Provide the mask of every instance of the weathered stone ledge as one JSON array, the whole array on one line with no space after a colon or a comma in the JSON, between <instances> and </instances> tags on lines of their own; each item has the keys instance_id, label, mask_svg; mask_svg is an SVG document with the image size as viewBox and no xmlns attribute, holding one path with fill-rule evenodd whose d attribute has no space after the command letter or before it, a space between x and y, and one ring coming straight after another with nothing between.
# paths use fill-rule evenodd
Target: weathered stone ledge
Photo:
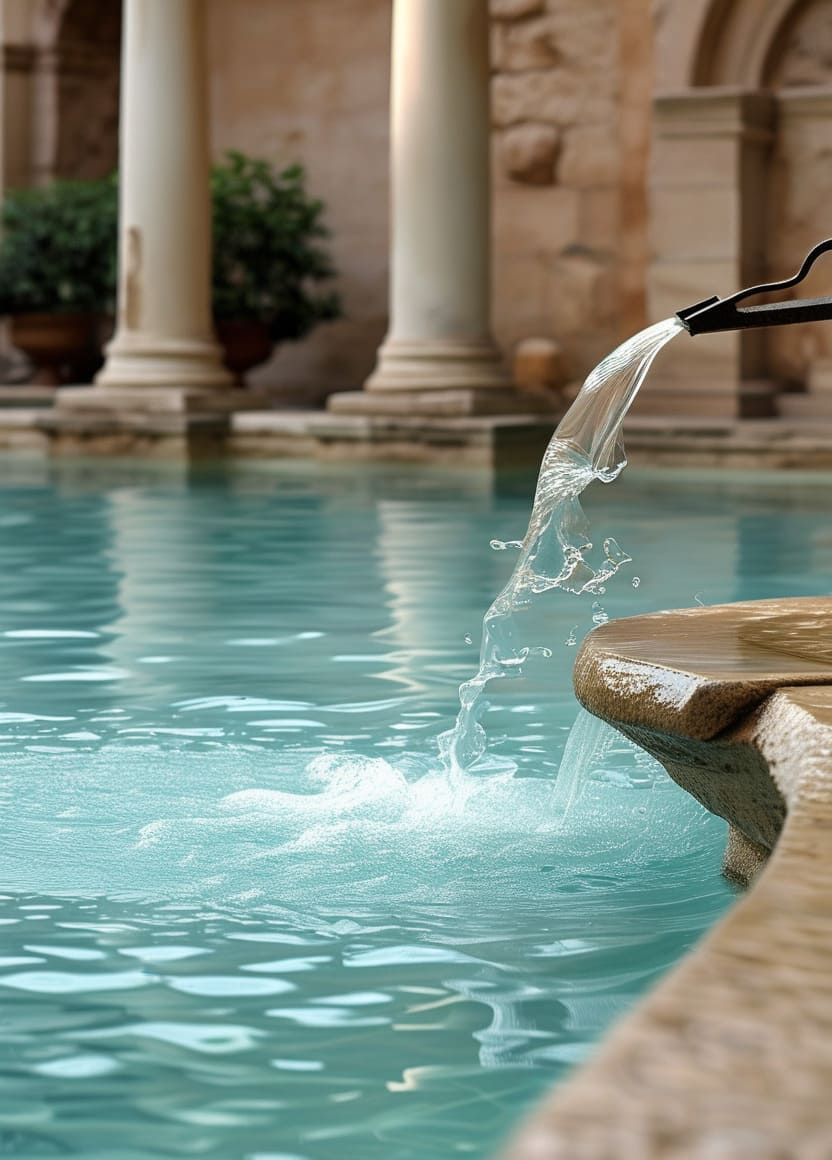
<instances>
[{"instance_id":1,"label":"weathered stone ledge","mask_svg":"<svg viewBox=\"0 0 832 1160\"><path fill-rule=\"evenodd\" d=\"M20 448L58 454L97 454L197 458L224 456L328 459L430 463L442 465L506 469L535 467L541 460L558 415L484 415L436 418L343 414L320 410L243 410L227 414L157 408L153 410L87 410L80 406L47 408L0 408L0 449Z\"/></svg>"},{"instance_id":2,"label":"weathered stone ledge","mask_svg":"<svg viewBox=\"0 0 832 1160\"><path fill-rule=\"evenodd\" d=\"M178 456L225 455L414 462L494 468L537 466L559 417L557 413L454 415L453 411L437 416L351 414L333 410L242 410L226 415L155 408L110 414L86 410L82 406L50 407L43 393L26 395L22 388L10 388L0 400L0 449L20 447L64 454L101 454ZM774 468L805 470L832 470L832 421L695 419L680 417L634 417L628 420L625 430L628 457L635 466Z\"/></svg>"},{"instance_id":3,"label":"weathered stone ledge","mask_svg":"<svg viewBox=\"0 0 832 1160\"><path fill-rule=\"evenodd\" d=\"M732 824L731 870L754 881L750 891L703 941L603 1043L593 1061L543 1103L520 1130L505 1154L511 1160L712 1160L817 1160L832 1155L832 1120L828 1105L832 1082L832 900L828 870L832 848L832 599L804 598L670 612L612 622L589 634L576 664L576 688L583 703L657 756L677 781Z\"/></svg>"}]
</instances>

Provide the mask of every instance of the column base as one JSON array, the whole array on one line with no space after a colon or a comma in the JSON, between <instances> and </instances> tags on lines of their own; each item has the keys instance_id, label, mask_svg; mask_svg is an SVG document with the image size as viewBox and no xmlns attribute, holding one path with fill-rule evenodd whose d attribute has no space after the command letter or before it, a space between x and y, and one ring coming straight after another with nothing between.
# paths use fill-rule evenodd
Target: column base
<instances>
[{"instance_id":1,"label":"column base","mask_svg":"<svg viewBox=\"0 0 832 1160\"><path fill-rule=\"evenodd\" d=\"M129 455L185 459L216 458L224 453L233 412L247 410L262 410L270 405L268 398L261 393L242 389L198 389L176 385L138 387L80 386L60 389L51 410L44 412L39 426L47 434L54 454Z\"/></svg>"},{"instance_id":2,"label":"column base","mask_svg":"<svg viewBox=\"0 0 832 1160\"><path fill-rule=\"evenodd\" d=\"M201 390L218 390L232 387L234 378L222 364L220 347L215 341L167 340L154 341L152 348L137 344L128 336L117 336L107 349L107 361L95 380L96 387L113 388L131 388L174 387Z\"/></svg>"},{"instance_id":3,"label":"column base","mask_svg":"<svg viewBox=\"0 0 832 1160\"><path fill-rule=\"evenodd\" d=\"M61 412L92 412L113 417L177 415L223 415L240 410L267 409L270 405L268 397L264 393L242 388L205 389L179 385L127 386L102 385L67 387L60 390L56 395L55 410Z\"/></svg>"},{"instance_id":4,"label":"column base","mask_svg":"<svg viewBox=\"0 0 832 1160\"><path fill-rule=\"evenodd\" d=\"M478 341L432 340L414 341L386 340L380 349L376 369L365 384L364 390L370 392L453 390L489 390L510 388L511 383L496 346L489 339Z\"/></svg>"}]
</instances>

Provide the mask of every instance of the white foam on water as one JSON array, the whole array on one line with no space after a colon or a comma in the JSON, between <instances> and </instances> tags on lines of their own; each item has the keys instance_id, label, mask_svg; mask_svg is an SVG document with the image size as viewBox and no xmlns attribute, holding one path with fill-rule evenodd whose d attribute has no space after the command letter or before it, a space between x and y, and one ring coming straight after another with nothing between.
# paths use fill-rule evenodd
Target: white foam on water
<instances>
[{"instance_id":1,"label":"white foam on water","mask_svg":"<svg viewBox=\"0 0 832 1160\"><path fill-rule=\"evenodd\" d=\"M15 761L3 774L20 808L5 815L0 830L0 874L9 890L229 902L259 899L306 907L349 901L396 905L411 901L439 905L488 897L489 904L547 896L586 869L647 862L701 849L714 819L665 777L659 767L602 724L589 718L583 743L578 729L568 747L563 769L586 768L579 782L517 776L513 767L486 777L462 772L452 778L436 759L418 768L406 758L390 760L345 752L326 755L282 753L278 772L271 758L255 758L235 748L189 756L105 747L85 755L58 754L46 769L36 754ZM78 811L68 820L65 811L73 801Z\"/></svg>"},{"instance_id":2,"label":"white foam on water","mask_svg":"<svg viewBox=\"0 0 832 1160\"><path fill-rule=\"evenodd\" d=\"M604 593L607 584L630 558L611 536L603 541L601 561L590 562L589 525L578 499L592 481L612 482L627 465L621 432L624 419L658 352L684 327L675 316L643 330L619 346L592 371L552 437L541 466L530 519L512 575L484 615L478 673L460 686L460 710L454 728L440 738L440 749L452 775L472 768L485 754L486 737L480 719L488 704L483 694L492 680L521 675L525 661L533 655L548 654L539 645L522 640L522 615L541 594L555 588L575 595ZM593 622L602 623L608 617L599 603L594 608ZM491 545L503 551L509 544L494 540Z\"/></svg>"}]
</instances>

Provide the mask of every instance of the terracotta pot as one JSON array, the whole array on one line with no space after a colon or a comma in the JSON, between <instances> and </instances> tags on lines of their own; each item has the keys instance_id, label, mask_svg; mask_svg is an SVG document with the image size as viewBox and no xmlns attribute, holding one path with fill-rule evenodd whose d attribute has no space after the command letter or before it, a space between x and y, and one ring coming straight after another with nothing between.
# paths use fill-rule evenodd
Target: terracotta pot
<instances>
[{"instance_id":1,"label":"terracotta pot","mask_svg":"<svg viewBox=\"0 0 832 1160\"><path fill-rule=\"evenodd\" d=\"M216 322L215 326L218 339L224 350L224 364L234 376L236 386L244 386L244 375L253 368L267 361L271 356L274 346L268 328L264 323L250 319L221 319Z\"/></svg>"},{"instance_id":2,"label":"terracotta pot","mask_svg":"<svg viewBox=\"0 0 832 1160\"><path fill-rule=\"evenodd\" d=\"M10 335L12 343L30 359L35 368L34 384L55 386L73 382L80 383L89 382L102 363L98 316L92 313L23 313L12 317Z\"/></svg>"}]
</instances>

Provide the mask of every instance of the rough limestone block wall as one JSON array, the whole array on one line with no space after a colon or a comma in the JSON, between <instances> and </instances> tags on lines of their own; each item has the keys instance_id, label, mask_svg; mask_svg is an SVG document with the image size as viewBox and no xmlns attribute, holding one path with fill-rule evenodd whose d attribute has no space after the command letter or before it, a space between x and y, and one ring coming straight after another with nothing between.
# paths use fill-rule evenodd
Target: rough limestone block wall
<instances>
[{"instance_id":1,"label":"rough limestone block wall","mask_svg":"<svg viewBox=\"0 0 832 1160\"><path fill-rule=\"evenodd\" d=\"M631 36L644 54L650 28L647 5L632 0L491 0L493 23L492 64L492 113L494 130L495 322L499 340L508 349L527 335L554 338L562 345L567 375L580 378L620 337L624 330L644 324L643 305L637 292L628 299L627 272L632 285L644 279L640 235L644 222L638 191L644 188L645 143L650 97L649 69L630 69L626 78L619 64Z\"/></svg>"},{"instance_id":2,"label":"rough limestone block wall","mask_svg":"<svg viewBox=\"0 0 832 1160\"><path fill-rule=\"evenodd\" d=\"M524 337L551 337L562 343L567 377L580 377L621 337L644 324L645 171L651 96L650 49L652 38L650 0L493 0L494 316L496 335L507 353ZM213 143L217 152L233 146L280 163L298 159L306 165L312 190L326 200L346 315L342 322L321 328L300 344L287 344L257 380L296 390L298 398L319 398L337 389L358 389L371 370L386 327L388 223L388 101L391 0L208 0Z\"/></svg>"}]
</instances>

